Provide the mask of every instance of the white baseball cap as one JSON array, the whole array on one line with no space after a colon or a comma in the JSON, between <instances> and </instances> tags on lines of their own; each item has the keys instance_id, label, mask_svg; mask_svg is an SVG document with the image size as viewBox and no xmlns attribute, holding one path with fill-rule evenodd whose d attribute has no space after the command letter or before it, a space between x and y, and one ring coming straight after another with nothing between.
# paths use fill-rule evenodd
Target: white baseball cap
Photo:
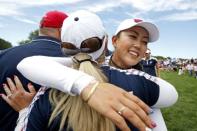
<instances>
[{"instance_id":1,"label":"white baseball cap","mask_svg":"<svg viewBox=\"0 0 197 131\"><path fill-rule=\"evenodd\" d=\"M146 52L147 54L151 54L151 50L149 49L147 49Z\"/></svg>"},{"instance_id":2,"label":"white baseball cap","mask_svg":"<svg viewBox=\"0 0 197 131\"><path fill-rule=\"evenodd\" d=\"M149 35L149 42L154 42L158 40L159 36L159 31L156 25L150 22L146 22L140 19L128 19L124 20L123 22L121 22L116 31L115 34L116 35L121 31L128 29L135 26L139 26L144 28L148 31Z\"/></svg>"},{"instance_id":3,"label":"white baseball cap","mask_svg":"<svg viewBox=\"0 0 197 131\"><path fill-rule=\"evenodd\" d=\"M106 35L106 32L102 22L100 18L95 14L91 12L84 10L80 10L75 12L74 12L68 16L68 18L64 20L62 28L61 37L62 42L68 42L73 44L78 48L80 48L82 42L88 38L97 37L101 39ZM105 42L103 42L101 48L95 52L88 54L91 55L94 60L96 60L102 53L105 47Z\"/></svg>"}]
</instances>

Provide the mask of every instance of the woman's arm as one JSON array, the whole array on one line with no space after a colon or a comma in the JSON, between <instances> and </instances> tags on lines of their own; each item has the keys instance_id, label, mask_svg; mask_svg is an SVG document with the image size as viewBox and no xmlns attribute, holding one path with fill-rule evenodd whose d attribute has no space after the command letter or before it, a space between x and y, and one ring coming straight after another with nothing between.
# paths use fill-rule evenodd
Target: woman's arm
<instances>
[{"instance_id":1,"label":"woman's arm","mask_svg":"<svg viewBox=\"0 0 197 131\"><path fill-rule=\"evenodd\" d=\"M151 130L154 131L167 131L167 128L163 117L160 109L153 108L153 113L149 115L154 122L156 122L157 126L153 129Z\"/></svg>"},{"instance_id":2,"label":"woman's arm","mask_svg":"<svg viewBox=\"0 0 197 131\"><path fill-rule=\"evenodd\" d=\"M72 58L51 57L42 56L34 56L23 59L17 66L17 69L27 78L34 82L39 84L43 86L47 86L53 88L55 88L63 92L72 94L73 95L78 95L81 93L82 89L86 87L91 81L95 80L95 78L86 74L84 74L86 73L67 67L72 65Z\"/></svg>"},{"instance_id":3,"label":"woman's arm","mask_svg":"<svg viewBox=\"0 0 197 131\"><path fill-rule=\"evenodd\" d=\"M88 105L97 111L111 120L118 127L122 130L129 131L128 127L125 120L126 119L139 129L142 130L147 126L153 128L153 124L150 119L146 114L152 111L147 105L138 98L136 96L132 95L116 86L112 85L108 83L100 83L95 91L91 97L88 101ZM91 88L90 82L95 81L93 77L84 73L70 68L62 65L66 65L63 59L67 58L56 58L51 59L51 57L37 56L32 56L34 57L29 57L22 60L16 68L26 77L34 82L44 86L55 87L60 90L67 93L74 94L84 94L90 92ZM118 113L120 109L125 106L125 110L121 115ZM133 116L132 118L129 116Z\"/></svg>"},{"instance_id":4,"label":"woman's arm","mask_svg":"<svg viewBox=\"0 0 197 131\"><path fill-rule=\"evenodd\" d=\"M157 77L156 80L156 82L159 86L159 97L157 101L153 106L153 107L160 108L167 107L173 105L178 99L178 94L174 86L168 82L162 79Z\"/></svg>"}]
</instances>

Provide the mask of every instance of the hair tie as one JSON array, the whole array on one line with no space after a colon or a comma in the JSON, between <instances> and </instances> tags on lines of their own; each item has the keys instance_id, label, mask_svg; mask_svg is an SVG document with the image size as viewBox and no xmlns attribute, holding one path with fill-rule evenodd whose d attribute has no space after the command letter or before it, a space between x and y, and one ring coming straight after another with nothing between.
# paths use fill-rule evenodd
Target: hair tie
<instances>
[{"instance_id":1,"label":"hair tie","mask_svg":"<svg viewBox=\"0 0 197 131\"><path fill-rule=\"evenodd\" d=\"M92 57L85 53L79 53L77 54L73 57L73 59L74 61L80 64L84 62L89 61L91 62L92 61Z\"/></svg>"},{"instance_id":2,"label":"hair tie","mask_svg":"<svg viewBox=\"0 0 197 131\"><path fill-rule=\"evenodd\" d=\"M87 61L89 61L91 62L91 59L89 59L79 60L74 57L72 58L76 61L78 61L76 62L80 64Z\"/></svg>"}]
</instances>

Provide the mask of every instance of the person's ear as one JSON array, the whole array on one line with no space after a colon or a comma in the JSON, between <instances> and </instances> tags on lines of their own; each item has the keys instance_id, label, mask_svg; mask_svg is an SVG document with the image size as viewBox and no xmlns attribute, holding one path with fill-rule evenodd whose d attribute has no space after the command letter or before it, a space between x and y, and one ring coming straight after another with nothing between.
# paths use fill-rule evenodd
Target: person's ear
<instances>
[{"instance_id":1,"label":"person's ear","mask_svg":"<svg viewBox=\"0 0 197 131\"><path fill-rule=\"evenodd\" d=\"M115 49L117 45L117 38L118 40L117 36L113 36L112 39L112 43L114 47Z\"/></svg>"},{"instance_id":2,"label":"person's ear","mask_svg":"<svg viewBox=\"0 0 197 131\"><path fill-rule=\"evenodd\" d=\"M144 59L146 57L146 53L144 51Z\"/></svg>"},{"instance_id":3,"label":"person's ear","mask_svg":"<svg viewBox=\"0 0 197 131\"><path fill-rule=\"evenodd\" d=\"M61 28L59 28L58 31L58 36L61 41Z\"/></svg>"}]
</instances>

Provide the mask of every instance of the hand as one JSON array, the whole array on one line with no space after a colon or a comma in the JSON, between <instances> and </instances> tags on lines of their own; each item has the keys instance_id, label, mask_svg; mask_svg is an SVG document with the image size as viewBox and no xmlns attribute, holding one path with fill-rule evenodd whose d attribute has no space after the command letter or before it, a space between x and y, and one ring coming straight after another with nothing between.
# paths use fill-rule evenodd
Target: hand
<instances>
[{"instance_id":1,"label":"hand","mask_svg":"<svg viewBox=\"0 0 197 131\"><path fill-rule=\"evenodd\" d=\"M157 125L153 122L151 120L147 114L151 112L152 110L143 102L137 97L131 93L129 93L118 87L114 85L106 83L100 83L97 88L91 96L88 101L89 106L90 106L103 115L108 118L119 128L123 131L130 131L130 130L126 123L125 118L129 121L137 128L141 131L145 131L145 127L153 128ZM86 95L90 92L92 85L90 85L84 89L81 94L81 95L84 100Z\"/></svg>"},{"instance_id":2,"label":"hand","mask_svg":"<svg viewBox=\"0 0 197 131\"><path fill-rule=\"evenodd\" d=\"M9 78L7 78L7 83L9 84L3 84L4 89L6 93L6 96L5 94L1 94L2 98L15 110L19 112L19 111L28 106L31 102L36 93L35 89L34 89L33 85L30 84L30 83L27 85L30 92L25 91L22 84L17 76L14 76L14 82Z\"/></svg>"}]
</instances>

